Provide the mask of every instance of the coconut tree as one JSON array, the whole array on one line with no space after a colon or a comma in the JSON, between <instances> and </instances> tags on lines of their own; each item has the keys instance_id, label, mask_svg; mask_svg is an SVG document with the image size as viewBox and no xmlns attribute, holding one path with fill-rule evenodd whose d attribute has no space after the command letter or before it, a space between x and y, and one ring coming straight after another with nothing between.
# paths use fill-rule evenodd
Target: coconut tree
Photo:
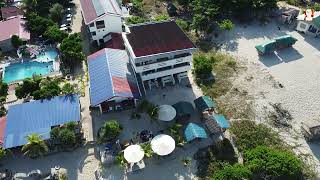
<instances>
[{"instance_id":1,"label":"coconut tree","mask_svg":"<svg viewBox=\"0 0 320 180\"><path fill-rule=\"evenodd\" d=\"M46 144L40 137L38 134L30 134L32 135L28 135L27 138L28 143L26 144L22 147L22 151L24 154L25 155L31 158L35 158L39 156L43 156L44 154L48 152L48 148Z\"/></svg>"}]
</instances>

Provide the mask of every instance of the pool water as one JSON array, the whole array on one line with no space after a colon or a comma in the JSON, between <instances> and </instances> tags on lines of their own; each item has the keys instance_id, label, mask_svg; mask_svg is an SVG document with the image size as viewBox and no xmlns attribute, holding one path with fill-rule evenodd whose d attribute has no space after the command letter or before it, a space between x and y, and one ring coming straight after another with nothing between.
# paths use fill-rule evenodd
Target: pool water
<instances>
[{"instance_id":1,"label":"pool water","mask_svg":"<svg viewBox=\"0 0 320 180\"><path fill-rule=\"evenodd\" d=\"M4 82L9 83L13 81L22 80L26 78L31 78L34 74L39 75L45 75L53 71L53 62L45 62L41 63L34 61L30 61L32 62L28 62L12 64L9 66L5 68L4 77Z\"/></svg>"},{"instance_id":2,"label":"pool water","mask_svg":"<svg viewBox=\"0 0 320 180\"><path fill-rule=\"evenodd\" d=\"M30 78L34 75L46 75L54 71L53 66L53 62L55 58L56 58L58 54L56 50L47 50L42 54L37 56L35 60L34 61L26 60L22 63L19 63L11 64L5 68L3 81L7 83L14 82L12 81L22 80L26 78ZM36 61L41 61L39 62Z\"/></svg>"}]
</instances>

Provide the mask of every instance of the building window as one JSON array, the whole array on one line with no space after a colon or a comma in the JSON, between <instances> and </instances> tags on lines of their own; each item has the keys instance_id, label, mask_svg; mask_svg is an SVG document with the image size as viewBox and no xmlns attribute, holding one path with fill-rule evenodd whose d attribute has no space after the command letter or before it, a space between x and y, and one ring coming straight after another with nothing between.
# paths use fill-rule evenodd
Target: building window
<instances>
[{"instance_id":1,"label":"building window","mask_svg":"<svg viewBox=\"0 0 320 180\"><path fill-rule=\"evenodd\" d=\"M90 25L90 27L94 27L94 23L90 23L89 27Z\"/></svg>"},{"instance_id":2,"label":"building window","mask_svg":"<svg viewBox=\"0 0 320 180\"><path fill-rule=\"evenodd\" d=\"M190 53L182 53L184 54L179 54L174 56L174 58L180 58L185 57L191 55Z\"/></svg>"},{"instance_id":3,"label":"building window","mask_svg":"<svg viewBox=\"0 0 320 180\"><path fill-rule=\"evenodd\" d=\"M306 24L300 23L300 28L302 29L306 29Z\"/></svg>"},{"instance_id":4,"label":"building window","mask_svg":"<svg viewBox=\"0 0 320 180\"><path fill-rule=\"evenodd\" d=\"M97 21L96 24L97 29L105 28L105 24L103 20L101 21Z\"/></svg>"},{"instance_id":5,"label":"building window","mask_svg":"<svg viewBox=\"0 0 320 180\"><path fill-rule=\"evenodd\" d=\"M167 66L165 67L159 68L158 67L157 72L164 71L171 69L173 68L171 66Z\"/></svg>"},{"instance_id":6,"label":"building window","mask_svg":"<svg viewBox=\"0 0 320 180\"><path fill-rule=\"evenodd\" d=\"M91 33L92 36L96 36L96 32L94 31L92 32Z\"/></svg>"},{"instance_id":7,"label":"building window","mask_svg":"<svg viewBox=\"0 0 320 180\"><path fill-rule=\"evenodd\" d=\"M174 68L176 68L184 66L189 66L190 65L189 62L185 62L183 63L182 63L174 65Z\"/></svg>"},{"instance_id":8,"label":"building window","mask_svg":"<svg viewBox=\"0 0 320 180\"><path fill-rule=\"evenodd\" d=\"M148 71L142 72L142 75L147 75L153 73L155 73L155 70L150 70Z\"/></svg>"}]
</instances>

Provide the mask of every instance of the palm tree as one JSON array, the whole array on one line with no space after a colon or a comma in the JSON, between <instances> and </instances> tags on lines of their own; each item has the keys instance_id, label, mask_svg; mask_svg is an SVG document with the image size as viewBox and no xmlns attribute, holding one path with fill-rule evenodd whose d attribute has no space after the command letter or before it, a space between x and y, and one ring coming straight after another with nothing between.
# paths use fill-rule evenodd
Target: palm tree
<instances>
[{"instance_id":1,"label":"palm tree","mask_svg":"<svg viewBox=\"0 0 320 180\"><path fill-rule=\"evenodd\" d=\"M35 158L39 156L43 156L44 154L48 152L48 148L46 144L40 137L38 134L32 134L27 136L28 143L26 144L22 147L22 151L24 154L25 155L31 158Z\"/></svg>"}]
</instances>

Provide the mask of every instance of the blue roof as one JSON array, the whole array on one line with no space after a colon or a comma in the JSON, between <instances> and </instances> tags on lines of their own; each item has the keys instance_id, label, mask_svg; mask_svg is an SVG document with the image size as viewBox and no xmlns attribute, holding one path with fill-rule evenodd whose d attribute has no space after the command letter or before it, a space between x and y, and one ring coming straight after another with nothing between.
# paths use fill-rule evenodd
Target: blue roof
<instances>
[{"instance_id":1,"label":"blue roof","mask_svg":"<svg viewBox=\"0 0 320 180\"><path fill-rule=\"evenodd\" d=\"M68 95L66 96L58 96L54 97L49 100L39 100L31 102L9 106L7 117L5 133L4 140L4 147L7 148L15 147L23 145L27 143L26 136L35 133L39 134L42 139L50 139L50 131L52 126L60 125L72 121L80 121L80 108L79 99L78 95Z\"/></svg>"},{"instance_id":2,"label":"blue roof","mask_svg":"<svg viewBox=\"0 0 320 180\"><path fill-rule=\"evenodd\" d=\"M214 114L213 116L214 118L221 128L226 128L224 129L230 128L230 124L226 118L222 115L218 114Z\"/></svg>"},{"instance_id":3,"label":"blue roof","mask_svg":"<svg viewBox=\"0 0 320 180\"><path fill-rule=\"evenodd\" d=\"M187 141L188 142L189 142L197 138L206 138L208 137L206 132L204 128L194 123L189 123L186 128L184 132L185 137Z\"/></svg>"},{"instance_id":4,"label":"blue roof","mask_svg":"<svg viewBox=\"0 0 320 180\"><path fill-rule=\"evenodd\" d=\"M91 106L95 106L113 97L140 98L140 93L135 76L131 67L129 63L129 58L125 50L111 49L105 48L89 56L88 57L88 66L90 85L90 96Z\"/></svg>"}]
</instances>

